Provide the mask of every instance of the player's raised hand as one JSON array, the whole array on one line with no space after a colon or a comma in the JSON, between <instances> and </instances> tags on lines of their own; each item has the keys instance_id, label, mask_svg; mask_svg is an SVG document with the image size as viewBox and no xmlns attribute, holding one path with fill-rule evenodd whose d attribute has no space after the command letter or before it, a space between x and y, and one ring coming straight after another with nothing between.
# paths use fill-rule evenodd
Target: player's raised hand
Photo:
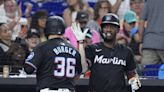
<instances>
[{"instance_id":1,"label":"player's raised hand","mask_svg":"<svg viewBox=\"0 0 164 92\"><path fill-rule=\"evenodd\" d=\"M86 60L84 47L83 40L84 40L87 33L89 29L90 28L84 29L83 33L80 27L80 24L76 22L75 21L72 25L72 27L71 27L74 34L78 42L79 41L80 42L78 46L78 49L81 56L81 61L83 73L86 72L87 68L87 65ZM82 45L81 43L82 41Z\"/></svg>"},{"instance_id":2,"label":"player's raised hand","mask_svg":"<svg viewBox=\"0 0 164 92\"><path fill-rule=\"evenodd\" d=\"M73 33L74 33L77 40L78 41L83 41L85 38L87 31L88 33L89 28L85 29L82 33L80 26L80 24L76 22L72 23L72 28L71 26Z\"/></svg>"}]
</instances>

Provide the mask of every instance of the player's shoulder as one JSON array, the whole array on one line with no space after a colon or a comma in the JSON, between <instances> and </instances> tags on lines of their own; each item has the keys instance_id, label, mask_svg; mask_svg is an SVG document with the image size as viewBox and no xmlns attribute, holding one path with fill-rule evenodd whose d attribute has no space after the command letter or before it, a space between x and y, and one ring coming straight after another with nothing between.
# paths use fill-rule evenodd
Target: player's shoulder
<instances>
[{"instance_id":1,"label":"player's shoulder","mask_svg":"<svg viewBox=\"0 0 164 92\"><path fill-rule=\"evenodd\" d=\"M117 49L119 49L125 52L132 52L132 49L128 46L121 44L117 44Z\"/></svg>"},{"instance_id":2,"label":"player's shoulder","mask_svg":"<svg viewBox=\"0 0 164 92\"><path fill-rule=\"evenodd\" d=\"M97 43L90 45L87 46L86 49L90 49L90 50L94 49L98 49L102 48L102 42L98 42L100 43Z\"/></svg>"},{"instance_id":3,"label":"player's shoulder","mask_svg":"<svg viewBox=\"0 0 164 92\"><path fill-rule=\"evenodd\" d=\"M45 46L47 42L48 41L46 41L39 43L36 47L36 48L40 48Z\"/></svg>"},{"instance_id":4,"label":"player's shoulder","mask_svg":"<svg viewBox=\"0 0 164 92\"><path fill-rule=\"evenodd\" d=\"M47 45L47 41L46 41L39 43L35 48L34 46L34 50L38 50L43 51L45 47L46 49Z\"/></svg>"}]
</instances>

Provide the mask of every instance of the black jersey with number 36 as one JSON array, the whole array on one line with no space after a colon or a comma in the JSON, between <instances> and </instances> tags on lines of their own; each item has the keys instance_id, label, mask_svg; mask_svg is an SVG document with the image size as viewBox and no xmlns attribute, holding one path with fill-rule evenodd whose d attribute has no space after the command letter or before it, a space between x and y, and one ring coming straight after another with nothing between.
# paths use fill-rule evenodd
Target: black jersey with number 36
<instances>
[{"instance_id":1,"label":"black jersey with number 36","mask_svg":"<svg viewBox=\"0 0 164 92\"><path fill-rule=\"evenodd\" d=\"M114 48L109 48L103 45L105 44L102 43L99 43L86 47L86 54L87 60L88 58L91 63L91 68L90 66L91 71L91 75L89 85L90 83L90 90L93 90L97 92L127 92L127 88L125 84L125 77L126 72L130 71L136 68L135 63L133 56L133 55L132 51L128 48L122 45L117 44Z\"/></svg>"},{"instance_id":2,"label":"black jersey with number 36","mask_svg":"<svg viewBox=\"0 0 164 92\"><path fill-rule=\"evenodd\" d=\"M81 58L79 52L70 45L64 40L60 38L56 38L54 39L48 40L48 41L41 44L36 47L31 53L28 57L25 63L30 65L37 70L36 75L37 73L37 82L38 88L39 90L45 88L74 88L74 77L79 74L80 74L82 70L81 63Z\"/></svg>"}]
</instances>

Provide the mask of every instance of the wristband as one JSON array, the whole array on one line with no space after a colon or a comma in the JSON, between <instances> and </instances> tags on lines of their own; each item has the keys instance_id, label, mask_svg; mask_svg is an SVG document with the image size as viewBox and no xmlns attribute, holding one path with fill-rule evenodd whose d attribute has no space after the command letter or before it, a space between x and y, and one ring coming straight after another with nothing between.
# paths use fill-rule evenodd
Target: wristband
<instances>
[{"instance_id":1,"label":"wristband","mask_svg":"<svg viewBox=\"0 0 164 92\"><path fill-rule=\"evenodd\" d=\"M85 41L81 40L76 42L80 43L78 44L83 44L84 42Z\"/></svg>"}]
</instances>

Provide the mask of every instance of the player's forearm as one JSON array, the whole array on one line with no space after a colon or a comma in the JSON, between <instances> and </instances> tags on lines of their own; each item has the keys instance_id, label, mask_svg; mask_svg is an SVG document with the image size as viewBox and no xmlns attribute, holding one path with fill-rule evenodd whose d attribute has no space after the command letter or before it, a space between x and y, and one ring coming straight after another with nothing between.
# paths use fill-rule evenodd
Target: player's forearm
<instances>
[{"instance_id":1,"label":"player's forearm","mask_svg":"<svg viewBox=\"0 0 164 92\"><path fill-rule=\"evenodd\" d=\"M128 79L130 79L136 76L137 74L136 70L134 69L135 70L128 71L127 74Z\"/></svg>"},{"instance_id":2,"label":"player's forearm","mask_svg":"<svg viewBox=\"0 0 164 92\"><path fill-rule=\"evenodd\" d=\"M117 14L118 11L121 4L122 0L116 0L116 2L113 6L112 8L112 12Z\"/></svg>"},{"instance_id":3,"label":"player's forearm","mask_svg":"<svg viewBox=\"0 0 164 92\"><path fill-rule=\"evenodd\" d=\"M85 54L84 45L85 44L79 43L79 52L81 56L81 59L82 71L85 72L87 71L87 66Z\"/></svg>"}]
</instances>

